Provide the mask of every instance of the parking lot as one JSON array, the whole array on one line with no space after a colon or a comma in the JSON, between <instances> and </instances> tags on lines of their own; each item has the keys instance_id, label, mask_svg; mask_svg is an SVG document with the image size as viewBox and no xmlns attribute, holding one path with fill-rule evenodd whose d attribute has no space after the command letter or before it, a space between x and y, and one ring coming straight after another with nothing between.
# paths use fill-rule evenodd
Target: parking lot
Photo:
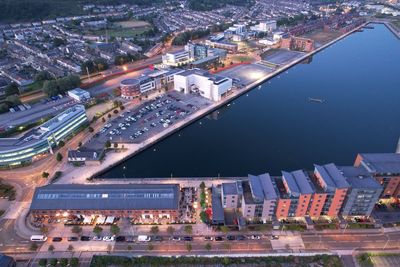
<instances>
[{"instance_id":1,"label":"parking lot","mask_svg":"<svg viewBox=\"0 0 400 267\"><path fill-rule=\"evenodd\" d=\"M303 56L305 54L302 52L294 51L279 49L275 50L271 50L266 53L263 57L263 60L270 63L278 65L288 64L288 63L297 59Z\"/></svg>"},{"instance_id":2,"label":"parking lot","mask_svg":"<svg viewBox=\"0 0 400 267\"><path fill-rule=\"evenodd\" d=\"M243 65L240 65L218 73L218 75L225 76L230 78L233 79L234 83L240 86L245 86L250 84L265 76L273 71L273 69L263 65L259 64L247 64Z\"/></svg>"},{"instance_id":3,"label":"parking lot","mask_svg":"<svg viewBox=\"0 0 400 267\"><path fill-rule=\"evenodd\" d=\"M136 109L126 111L113 120L106 123L104 126L85 147L92 149L102 149L107 140L118 143L140 143L183 119L194 112L211 104L211 101L197 95L191 94L183 94L173 91L141 104Z\"/></svg>"}]
</instances>

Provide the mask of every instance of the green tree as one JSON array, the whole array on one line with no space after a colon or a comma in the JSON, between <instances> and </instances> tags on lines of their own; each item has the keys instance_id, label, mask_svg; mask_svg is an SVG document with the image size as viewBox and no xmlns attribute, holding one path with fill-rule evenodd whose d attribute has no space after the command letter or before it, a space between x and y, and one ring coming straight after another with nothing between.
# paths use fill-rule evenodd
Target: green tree
<instances>
[{"instance_id":1,"label":"green tree","mask_svg":"<svg viewBox=\"0 0 400 267\"><path fill-rule=\"evenodd\" d=\"M49 173L44 171L43 173L42 171L42 178L48 178L49 177Z\"/></svg>"},{"instance_id":2,"label":"green tree","mask_svg":"<svg viewBox=\"0 0 400 267\"><path fill-rule=\"evenodd\" d=\"M49 230L47 226L42 226L40 229L40 230L42 234L46 234L50 231Z\"/></svg>"},{"instance_id":3,"label":"green tree","mask_svg":"<svg viewBox=\"0 0 400 267\"><path fill-rule=\"evenodd\" d=\"M42 89L44 93L48 96L55 96L59 94L59 90L58 88L57 81L55 80L48 80L44 82Z\"/></svg>"},{"instance_id":4,"label":"green tree","mask_svg":"<svg viewBox=\"0 0 400 267\"><path fill-rule=\"evenodd\" d=\"M73 267L77 267L79 264L79 259L75 257L73 258L71 258L70 262L70 266Z\"/></svg>"},{"instance_id":5,"label":"green tree","mask_svg":"<svg viewBox=\"0 0 400 267\"><path fill-rule=\"evenodd\" d=\"M159 227L157 226L152 226L150 230L151 235L152 234L156 234L159 233Z\"/></svg>"},{"instance_id":6,"label":"green tree","mask_svg":"<svg viewBox=\"0 0 400 267\"><path fill-rule=\"evenodd\" d=\"M102 118L102 123L105 123L106 121L106 120L103 116Z\"/></svg>"},{"instance_id":7,"label":"green tree","mask_svg":"<svg viewBox=\"0 0 400 267\"><path fill-rule=\"evenodd\" d=\"M107 140L105 143L105 148L110 148L111 147L111 143L110 140Z\"/></svg>"},{"instance_id":8,"label":"green tree","mask_svg":"<svg viewBox=\"0 0 400 267\"><path fill-rule=\"evenodd\" d=\"M49 264L52 266L56 266L58 262L57 258L52 258L49 260Z\"/></svg>"},{"instance_id":9,"label":"green tree","mask_svg":"<svg viewBox=\"0 0 400 267\"><path fill-rule=\"evenodd\" d=\"M88 127L89 132L92 133L94 132L94 128L92 127Z\"/></svg>"},{"instance_id":10,"label":"green tree","mask_svg":"<svg viewBox=\"0 0 400 267\"><path fill-rule=\"evenodd\" d=\"M36 82L37 81L41 81L50 80L52 79L52 77L49 72L45 71L41 71L37 73L34 78Z\"/></svg>"},{"instance_id":11,"label":"green tree","mask_svg":"<svg viewBox=\"0 0 400 267\"><path fill-rule=\"evenodd\" d=\"M192 250L192 246L191 243L187 243L186 246L187 251L189 252Z\"/></svg>"},{"instance_id":12,"label":"green tree","mask_svg":"<svg viewBox=\"0 0 400 267\"><path fill-rule=\"evenodd\" d=\"M167 229L167 233L171 235L175 232L175 228L171 226L168 226Z\"/></svg>"},{"instance_id":13,"label":"green tree","mask_svg":"<svg viewBox=\"0 0 400 267\"><path fill-rule=\"evenodd\" d=\"M7 102L11 105L9 106L13 106L21 104L21 102L18 96L16 95L9 95L11 96L7 96L5 100Z\"/></svg>"},{"instance_id":14,"label":"green tree","mask_svg":"<svg viewBox=\"0 0 400 267\"><path fill-rule=\"evenodd\" d=\"M61 162L63 158L62 154L59 152L56 154L56 160L59 162Z\"/></svg>"},{"instance_id":15,"label":"green tree","mask_svg":"<svg viewBox=\"0 0 400 267\"><path fill-rule=\"evenodd\" d=\"M19 94L19 89L17 84L16 83L12 83L8 85L7 85L5 89L5 95L7 96L16 95L14 94Z\"/></svg>"},{"instance_id":16,"label":"green tree","mask_svg":"<svg viewBox=\"0 0 400 267\"><path fill-rule=\"evenodd\" d=\"M68 252L69 250L70 252L74 250L74 249L73 245L70 244L67 248Z\"/></svg>"},{"instance_id":17,"label":"green tree","mask_svg":"<svg viewBox=\"0 0 400 267\"><path fill-rule=\"evenodd\" d=\"M38 263L40 267L41 266L43 267L47 265L47 259L45 258L41 258L43 259L40 259Z\"/></svg>"},{"instance_id":18,"label":"green tree","mask_svg":"<svg viewBox=\"0 0 400 267\"><path fill-rule=\"evenodd\" d=\"M64 267L68 265L68 259L66 258L61 258L59 264L60 262L60 266Z\"/></svg>"},{"instance_id":19,"label":"green tree","mask_svg":"<svg viewBox=\"0 0 400 267\"><path fill-rule=\"evenodd\" d=\"M229 227L228 227L224 225L220 227L220 230L225 234L226 234L230 231Z\"/></svg>"},{"instance_id":20,"label":"green tree","mask_svg":"<svg viewBox=\"0 0 400 267\"><path fill-rule=\"evenodd\" d=\"M193 229L192 225L186 225L184 226L184 230L187 234L191 235L193 233Z\"/></svg>"},{"instance_id":21,"label":"green tree","mask_svg":"<svg viewBox=\"0 0 400 267\"><path fill-rule=\"evenodd\" d=\"M71 228L71 232L75 234L81 234L82 232L82 227L78 226L79 225L75 225Z\"/></svg>"},{"instance_id":22,"label":"green tree","mask_svg":"<svg viewBox=\"0 0 400 267\"><path fill-rule=\"evenodd\" d=\"M35 243L33 243L31 244L29 249L31 250L29 251L36 251L38 249L38 245Z\"/></svg>"},{"instance_id":23,"label":"green tree","mask_svg":"<svg viewBox=\"0 0 400 267\"><path fill-rule=\"evenodd\" d=\"M65 144L66 143L62 140L61 139L58 143L59 148L60 147L63 147Z\"/></svg>"},{"instance_id":24,"label":"green tree","mask_svg":"<svg viewBox=\"0 0 400 267\"><path fill-rule=\"evenodd\" d=\"M117 235L120 231L120 228L116 225L111 225L110 230L110 231L113 235Z\"/></svg>"},{"instance_id":25,"label":"green tree","mask_svg":"<svg viewBox=\"0 0 400 267\"><path fill-rule=\"evenodd\" d=\"M200 186L199 186L202 191L204 191L206 187L205 183L203 180L200 184Z\"/></svg>"},{"instance_id":26,"label":"green tree","mask_svg":"<svg viewBox=\"0 0 400 267\"><path fill-rule=\"evenodd\" d=\"M48 251L53 252L55 249L54 245L49 245L48 250Z\"/></svg>"},{"instance_id":27,"label":"green tree","mask_svg":"<svg viewBox=\"0 0 400 267\"><path fill-rule=\"evenodd\" d=\"M118 143L113 143L113 147L116 148L118 148Z\"/></svg>"},{"instance_id":28,"label":"green tree","mask_svg":"<svg viewBox=\"0 0 400 267\"><path fill-rule=\"evenodd\" d=\"M201 211L200 214L200 218L203 223L209 222L208 221L208 216L206 212L205 211Z\"/></svg>"},{"instance_id":29,"label":"green tree","mask_svg":"<svg viewBox=\"0 0 400 267\"><path fill-rule=\"evenodd\" d=\"M93 228L93 233L97 235L100 235L102 233L103 229L103 228L97 225Z\"/></svg>"},{"instance_id":30,"label":"green tree","mask_svg":"<svg viewBox=\"0 0 400 267\"><path fill-rule=\"evenodd\" d=\"M210 244L209 242L205 244L205 249L208 251L210 251L212 247L211 242Z\"/></svg>"},{"instance_id":31,"label":"green tree","mask_svg":"<svg viewBox=\"0 0 400 267\"><path fill-rule=\"evenodd\" d=\"M150 242L147 247L148 252L149 251L151 251L155 248L154 247Z\"/></svg>"}]
</instances>

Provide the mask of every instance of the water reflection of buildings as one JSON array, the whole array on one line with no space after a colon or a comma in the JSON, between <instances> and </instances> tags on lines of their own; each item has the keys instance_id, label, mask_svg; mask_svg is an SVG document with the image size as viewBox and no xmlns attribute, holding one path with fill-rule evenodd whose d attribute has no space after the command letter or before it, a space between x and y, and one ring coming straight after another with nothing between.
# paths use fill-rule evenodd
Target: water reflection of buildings
<instances>
[{"instance_id":1,"label":"water reflection of buildings","mask_svg":"<svg viewBox=\"0 0 400 267\"><path fill-rule=\"evenodd\" d=\"M313 57L311 54L310 56L306 58L302 61L299 63L304 64L311 64L313 59Z\"/></svg>"},{"instance_id":2,"label":"water reflection of buildings","mask_svg":"<svg viewBox=\"0 0 400 267\"><path fill-rule=\"evenodd\" d=\"M213 120L219 120L224 114L225 113L228 111L230 107L226 105L225 105L219 109L214 111L205 117L208 119ZM232 105L232 103L228 104L231 105Z\"/></svg>"}]
</instances>

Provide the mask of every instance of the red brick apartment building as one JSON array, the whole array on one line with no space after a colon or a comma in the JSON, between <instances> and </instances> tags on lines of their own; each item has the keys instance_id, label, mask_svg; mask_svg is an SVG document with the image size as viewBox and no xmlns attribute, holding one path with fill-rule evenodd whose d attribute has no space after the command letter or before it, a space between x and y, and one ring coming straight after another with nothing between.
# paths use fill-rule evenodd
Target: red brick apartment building
<instances>
[{"instance_id":1,"label":"red brick apartment building","mask_svg":"<svg viewBox=\"0 0 400 267\"><path fill-rule=\"evenodd\" d=\"M289 49L292 50L305 52L309 52L313 51L315 47L314 44L314 40L306 38L291 36L287 38L283 38L281 41L281 48Z\"/></svg>"}]
</instances>

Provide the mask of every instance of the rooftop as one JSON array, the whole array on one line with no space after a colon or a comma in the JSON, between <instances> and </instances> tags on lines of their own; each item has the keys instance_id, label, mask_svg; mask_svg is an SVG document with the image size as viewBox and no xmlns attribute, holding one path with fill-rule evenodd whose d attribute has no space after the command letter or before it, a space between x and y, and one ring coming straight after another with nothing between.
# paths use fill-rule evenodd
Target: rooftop
<instances>
[{"instance_id":1,"label":"rooftop","mask_svg":"<svg viewBox=\"0 0 400 267\"><path fill-rule=\"evenodd\" d=\"M222 191L224 195L237 195L238 193L237 183L236 182L233 182L229 183L222 183Z\"/></svg>"},{"instance_id":2,"label":"rooftop","mask_svg":"<svg viewBox=\"0 0 400 267\"><path fill-rule=\"evenodd\" d=\"M312 185L311 184L310 178L307 176L303 170L295 170L297 171L290 172L282 171L283 180L286 182L290 194L311 194L315 192Z\"/></svg>"},{"instance_id":3,"label":"rooftop","mask_svg":"<svg viewBox=\"0 0 400 267\"><path fill-rule=\"evenodd\" d=\"M224 211L221 200L221 193L219 188L214 186L212 188L212 220L215 221L224 222Z\"/></svg>"},{"instance_id":4,"label":"rooftop","mask_svg":"<svg viewBox=\"0 0 400 267\"><path fill-rule=\"evenodd\" d=\"M400 154L396 153L361 153L360 155L362 158L362 164L369 172L374 173L379 173L386 174L390 173L392 174L396 174L400 173Z\"/></svg>"},{"instance_id":5,"label":"rooftop","mask_svg":"<svg viewBox=\"0 0 400 267\"><path fill-rule=\"evenodd\" d=\"M382 189L381 185L372 177L370 173L363 168L362 167L346 166L338 166L338 168L343 176L344 176L352 188L361 189Z\"/></svg>"},{"instance_id":6,"label":"rooftop","mask_svg":"<svg viewBox=\"0 0 400 267\"><path fill-rule=\"evenodd\" d=\"M33 210L164 210L177 209L179 201L179 185L175 184L148 184L144 185L136 184L105 184L95 185L73 184L53 184L36 188L32 201L30 209Z\"/></svg>"},{"instance_id":7,"label":"rooftop","mask_svg":"<svg viewBox=\"0 0 400 267\"><path fill-rule=\"evenodd\" d=\"M318 172L322 179L325 184L325 185L322 186L326 189L344 188L348 188L350 186L349 185L345 178L338 169L335 164L331 163L330 164L320 165L314 165L316 171Z\"/></svg>"}]
</instances>

